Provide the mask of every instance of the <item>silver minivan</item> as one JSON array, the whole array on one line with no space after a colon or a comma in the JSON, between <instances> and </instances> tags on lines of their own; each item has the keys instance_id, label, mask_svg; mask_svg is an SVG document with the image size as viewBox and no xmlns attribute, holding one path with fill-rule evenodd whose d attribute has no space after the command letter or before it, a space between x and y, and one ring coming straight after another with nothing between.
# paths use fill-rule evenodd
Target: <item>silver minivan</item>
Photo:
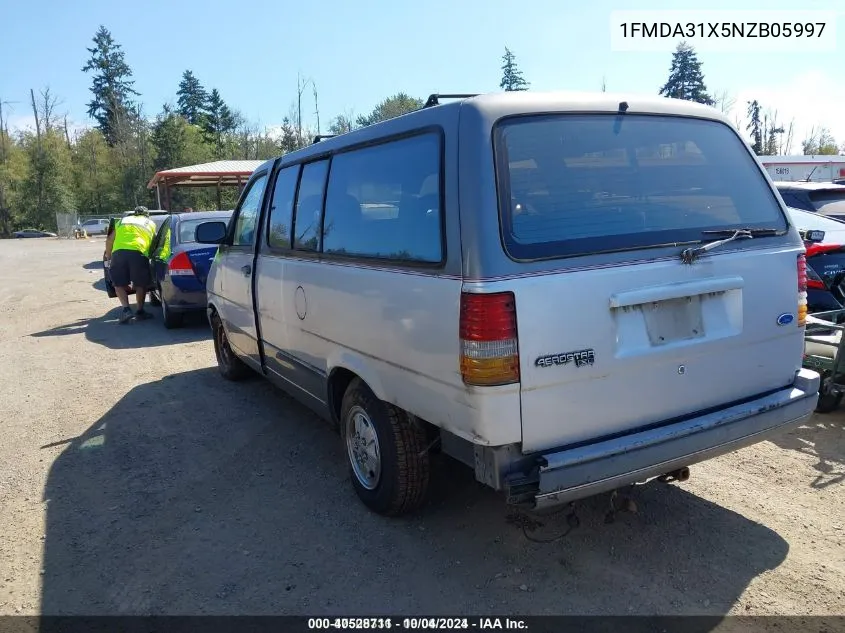
<instances>
[{"instance_id":1,"label":"silver minivan","mask_svg":"<svg viewBox=\"0 0 845 633\"><path fill-rule=\"evenodd\" d=\"M801 368L806 306L805 249L771 180L727 119L710 107L663 98L563 93L514 92L462 97L445 103L436 94L418 111L314 144L261 165L246 185L230 223L206 222L196 232L202 242L221 244L208 279L208 312L222 376L236 380L257 371L338 426L345 445L353 487L369 509L392 516L415 509L425 499L432 451L445 452L473 469L477 480L503 492L509 503L540 510L655 478L684 480L691 464L758 442L809 419L818 399L819 375Z\"/></svg>"}]
</instances>

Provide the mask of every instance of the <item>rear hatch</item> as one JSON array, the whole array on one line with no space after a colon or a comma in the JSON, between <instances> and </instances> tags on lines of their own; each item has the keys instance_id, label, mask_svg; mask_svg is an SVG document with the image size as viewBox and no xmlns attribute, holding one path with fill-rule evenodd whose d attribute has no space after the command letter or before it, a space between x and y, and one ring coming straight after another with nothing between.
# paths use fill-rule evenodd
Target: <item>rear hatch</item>
<instances>
[{"instance_id":1,"label":"rear hatch","mask_svg":"<svg viewBox=\"0 0 845 633\"><path fill-rule=\"evenodd\" d=\"M502 121L497 130L496 149L503 203L502 222L504 246L512 258L523 261L546 259L554 274L525 276L512 286L516 304L524 452L531 452L596 440L661 424L764 394L791 384L800 365L803 340L799 314L798 269L803 248L755 160L731 128L720 122L668 116L559 114ZM776 234L717 245L690 264L682 262L680 251L728 237L737 229L773 229Z\"/></svg>"},{"instance_id":2,"label":"rear hatch","mask_svg":"<svg viewBox=\"0 0 845 633\"><path fill-rule=\"evenodd\" d=\"M201 247L193 247L187 250L188 255L198 280L204 288L210 269L210 268L217 251L217 246L205 246Z\"/></svg>"},{"instance_id":3,"label":"rear hatch","mask_svg":"<svg viewBox=\"0 0 845 633\"><path fill-rule=\"evenodd\" d=\"M204 289L211 266L218 249L216 245L212 246L196 243L196 228L201 223L215 220L228 221L228 216L222 217L181 218L177 227L177 242L179 249L187 253L197 279Z\"/></svg>"}]
</instances>

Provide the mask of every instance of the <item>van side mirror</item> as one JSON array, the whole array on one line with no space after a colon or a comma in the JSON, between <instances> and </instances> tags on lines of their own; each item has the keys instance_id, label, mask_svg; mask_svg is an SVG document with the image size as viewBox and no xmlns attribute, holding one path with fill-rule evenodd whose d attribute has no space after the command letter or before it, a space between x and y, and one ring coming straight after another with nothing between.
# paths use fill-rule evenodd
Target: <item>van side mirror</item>
<instances>
[{"instance_id":1,"label":"van side mirror","mask_svg":"<svg viewBox=\"0 0 845 633\"><path fill-rule=\"evenodd\" d=\"M197 226L195 235L197 243L208 244L220 244L225 240L228 229L228 223L220 221L210 221L202 223Z\"/></svg>"}]
</instances>

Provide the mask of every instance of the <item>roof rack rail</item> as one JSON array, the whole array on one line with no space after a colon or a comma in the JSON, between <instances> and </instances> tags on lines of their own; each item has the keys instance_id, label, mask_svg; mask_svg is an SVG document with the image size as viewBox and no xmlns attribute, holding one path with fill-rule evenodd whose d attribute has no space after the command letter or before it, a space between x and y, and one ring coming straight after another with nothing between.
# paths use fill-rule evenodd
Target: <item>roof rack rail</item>
<instances>
[{"instance_id":1,"label":"roof rack rail","mask_svg":"<svg viewBox=\"0 0 845 633\"><path fill-rule=\"evenodd\" d=\"M440 99L463 99L478 96L478 93L466 94L441 94L435 93L430 95L424 105L424 108L435 106L440 104Z\"/></svg>"},{"instance_id":2,"label":"roof rack rail","mask_svg":"<svg viewBox=\"0 0 845 633\"><path fill-rule=\"evenodd\" d=\"M325 139L332 138L338 135L334 134L319 134L321 135L316 135L313 139L313 140L312 144L316 144Z\"/></svg>"}]
</instances>

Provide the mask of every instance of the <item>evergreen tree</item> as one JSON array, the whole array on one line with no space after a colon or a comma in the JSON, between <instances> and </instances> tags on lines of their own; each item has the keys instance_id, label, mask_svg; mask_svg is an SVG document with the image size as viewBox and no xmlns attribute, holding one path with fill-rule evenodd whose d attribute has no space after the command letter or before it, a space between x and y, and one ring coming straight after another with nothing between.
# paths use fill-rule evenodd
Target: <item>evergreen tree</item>
<instances>
[{"instance_id":1,"label":"evergreen tree","mask_svg":"<svg viewBox=\"0 0 845 633\"><path fill-rule=\"evenodd\" d=\"M133 89L132 72L125 60L121 46L114 41L110 32L102 24L93 38L94 47L87 49L91 56L82 70L86 72L93 72L91 90L94 98L87 104L88 115L96 120L99 128L110 145L114 145L117 141L118 128L132 110L131 96L140 94Z\"/></svg>"},{"instance_id":2,"label":"evergreen tree","mask_svg":"<svg viewBox=\"0 0 845 633\"><path fill-rule=\"evenodd\" d=\"M151 142L155 150L156 157L153 162L153 169L157 171L174 168L182 165L186 142L186 119L181 115L173 112L170 106L165 105L162 112L157 118L156 122L153 126L151 136Z\"/></svg>"},{"instance_id":3,"label":"evergreen tree","mask_svg":"<svg viewBox=\"0 0 845 633\"><path fill-rule=\"evenodd\" d=\"M215 87L210 93L205 111L201 123L206 140L213 145L216 157L221 158L224 152L226 135L236 128L237 122L235 116L223 100L217 89Z\"/></svg>"},{"instance_id":4,"label":"evergreen tree","mask_svg":"<svg viewBox=\"0 0 845 633\"><path fill-rule=\"evenodd\" d=\"M282 153L285 154L295 151L300 148L297 131L295 126L289 117L285 117L282 124L280 138L278 145Z\"/></svg>"},{"instance_id":5,"label":"evergreen tree","mask_svg":"<svg viewBox=\"0 0 845 633\"><path fill-rule=\"evenodd\" d=\"M709 105L714 105L714 101L707 92L701 68L701 64L693 48L685 42L680 42L673 54L669 77L665 85L660 89L659 94L666 97L687 100Z\"/></svg>"},{"instance_id":6,"label":"evergreen tree","mask_svg":"<svg viewBox=\"0 0 845 633\"><path fill-rule=\"evenodd\" d=\"M528 90L529 84L523 77L522 73L515 60L515 56L506 46L505 53L502 58L504 64L501 68L503 72L500 87L505 91L524 91Z\"/></svg>"},{"instance_id":7,"label":"evergreen tree","mask_svg":"<svg viewBox=\"0 0 845 633\"><path fill-rule=\"evenodd\" d=\"M177 92L177 98L178 112L185 120L194 125L200 125L209 100L209 96L199 81L190 70L185 70Z\"/></svg>"},{"instance_id":8,"label":"evergreen tree","mask_svg":"<svg viewBox=\"0 0 845 633\"><path fill-rule=\"evenodd\" d=\"M763 128L760 116L760 106L758 100L748 102L747 114L749 121L747 129L751 134L752 148L756 155L762 155L764 151L763 142Z\"/></svg>"}]
</instances>

